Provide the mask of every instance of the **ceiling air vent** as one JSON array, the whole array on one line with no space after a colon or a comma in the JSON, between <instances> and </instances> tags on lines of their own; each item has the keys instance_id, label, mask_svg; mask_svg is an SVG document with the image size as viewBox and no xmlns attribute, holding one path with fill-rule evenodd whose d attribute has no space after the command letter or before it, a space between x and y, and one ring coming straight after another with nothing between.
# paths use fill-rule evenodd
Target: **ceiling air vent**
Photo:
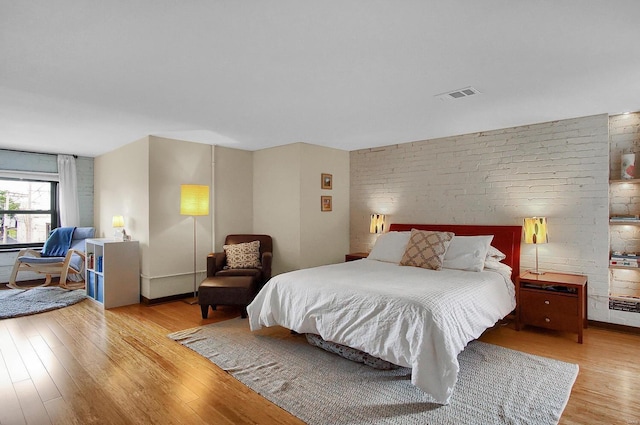
<instances>
[{"instance_id":1,"label":"ceiling air vent","mask_svg":"<svg viewBox=\"0 0 640 425\"><path fill-rule=\"evenodd\" d=\"M481 93L478 90L472 87L465 87L465 88L454 90L434 96L443 100L452 100L459 99L476 95Z\"/></svg>"}]
</instances>

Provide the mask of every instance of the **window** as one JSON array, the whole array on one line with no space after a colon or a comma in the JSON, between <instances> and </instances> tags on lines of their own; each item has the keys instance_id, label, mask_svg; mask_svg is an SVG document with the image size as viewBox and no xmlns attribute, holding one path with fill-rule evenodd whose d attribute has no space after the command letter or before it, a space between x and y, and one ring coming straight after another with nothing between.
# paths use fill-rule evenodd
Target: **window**
<instances>
[{"instance_id":1,"label":"window","mask_svg":"<svg viewBox=\"0 0 640 425\"><path fill-rule=\"evenodd\" d=\"M48 237L50 231L58 226L56 202L57 196L57 182L32 180L0 178L0 248L15 248L41 246Z\"/></svg>"}]
</instances>

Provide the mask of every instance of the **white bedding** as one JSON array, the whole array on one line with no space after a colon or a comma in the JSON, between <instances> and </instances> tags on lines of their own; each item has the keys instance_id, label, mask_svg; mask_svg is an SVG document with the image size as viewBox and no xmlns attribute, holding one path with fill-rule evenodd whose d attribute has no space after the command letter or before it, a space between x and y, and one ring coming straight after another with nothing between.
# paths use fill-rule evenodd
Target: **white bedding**
<instances>
[{"instance_id":1,"label":"white bedding","mask_svg":"<svg viewBox=\"0 0 640 425\"><path fill-rule=\"evenodd\" d=\"M476 338L515 308L514 286L508 277L496 271L474 272L444 269L437 271L364 259L349 262L295 271L275 276L265 286L247 308L251 329L279 325L300 333L316 333L324 339L352 347L401 366L412 368L412 383L430 396L424 400L447 404L454 389L459 368L457 356L471 340Z\"/></svg>"}]
</instances>

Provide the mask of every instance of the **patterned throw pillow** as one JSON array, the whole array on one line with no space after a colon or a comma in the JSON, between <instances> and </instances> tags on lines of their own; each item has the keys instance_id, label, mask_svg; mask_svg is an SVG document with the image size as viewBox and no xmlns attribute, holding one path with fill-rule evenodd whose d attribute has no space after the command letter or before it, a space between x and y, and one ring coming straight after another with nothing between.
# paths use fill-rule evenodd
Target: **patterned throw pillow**
<instances>
[{"instance_id":1,"label":"patterned throw pillow","mask_svg":"<svg viewBox=\"0 0 640 425\"><path fill-rule=\"evenodd\" d=\"M439 270L442 268L443 258L450 243L454 235L452 232L447 232L425 231L412 229L410 238L401 261L399 265L419 267L428 269Z\"/></svg>"},{"instance_id":2,"label":"patterned throw pillow","mask_svg":"<svg viewBox=\"0 0 640 425\"><path fill-rule=\"evenodd\" d=\"M256 240L251 242L228 245L224 245L223 248L225 250L227 263L227 267L231 269L256 268L261 268L259 246L260 248L260 242Z\"/></svg>"}]
</instances>

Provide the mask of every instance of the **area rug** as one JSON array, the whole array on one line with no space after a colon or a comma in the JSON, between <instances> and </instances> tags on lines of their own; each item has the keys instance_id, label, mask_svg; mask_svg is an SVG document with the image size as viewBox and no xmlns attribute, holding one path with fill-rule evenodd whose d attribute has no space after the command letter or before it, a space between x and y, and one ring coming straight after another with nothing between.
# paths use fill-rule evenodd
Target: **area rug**
<instances>
[{"instance_id":1,"label":"area rug","mask_svg":"<svg viewBox=\"0 0 640 425\"><path fill-rule=\"evenodd\" d=\"M39 287L30 289L14 289L0 290L0 319L11 318L44 312L68 306L76 303L87 297L83 289L73 290L68 290L57 287Z\"/></svg>"},{"instance_id":2,"label":"area rug","mask_svg":"<svg viewBox=\"0 0 640 425\"><path fill-rule=\"evenodd\" d=\"M304 335L293 335L284 328L270 328L251 333L246 319L237 318L223 322L173 333L168 336L205 357L246 385L272 402L309 424L429 424L433 425L490 424L557 424L565 407L578 372L577 365L532 355L477 341L471 342L458 358L461 369L451 403L445 406L425 402L425 395L410 383L410 369L378 370L362 364L353 362L308 344Z\"/></svg>"}]
</instances>

